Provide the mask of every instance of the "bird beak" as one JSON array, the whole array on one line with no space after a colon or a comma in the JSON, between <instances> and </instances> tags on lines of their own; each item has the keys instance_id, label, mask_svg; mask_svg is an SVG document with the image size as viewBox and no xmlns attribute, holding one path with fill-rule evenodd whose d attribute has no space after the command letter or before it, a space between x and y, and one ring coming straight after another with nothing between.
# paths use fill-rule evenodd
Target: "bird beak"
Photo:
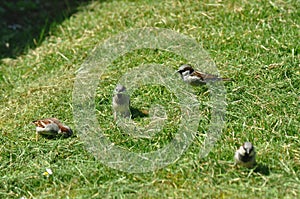
<instances>
[{"instance_id":1,"label":"bird beak","mask_svg":"<svg viewBox=\"0 0 300 199\"><path fill-rule=\"evenodd\" d=\"M175 71L173 75L177 74L179 71L177 71L179 70Z\"/></svg>"}]
</instances>

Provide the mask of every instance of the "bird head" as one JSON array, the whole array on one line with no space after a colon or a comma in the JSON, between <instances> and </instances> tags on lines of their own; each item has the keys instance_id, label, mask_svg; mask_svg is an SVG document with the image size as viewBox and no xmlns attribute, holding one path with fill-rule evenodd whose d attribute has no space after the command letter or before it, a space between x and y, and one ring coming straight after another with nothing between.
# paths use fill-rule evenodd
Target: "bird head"
<instances>
[{"instance_id":1,"label":"bird head","mask_svg":"<svg viewBox=\"0 0 300 199\"><path fill-rule=\"evenodd\" d=\"M194 72L194 69L190 66L192 65L186 64L183 65L182 64L176 72L180 73L181 75L185 73L186 73L190 74Z\"/></svg>"},{"instance_id":2,"label":"bird head","mask_svg":"<svg viewBox=\"0 0 300 199\"><path fill-rule=\"evenodd\" d=\"M254 147L251 142L245 142L242 147L244 147L242 148L246 151L244 152L250 156L254 155Z\"/></svg>"},{"instance_id":3,"label":"bird head","mask_svg":"<svg viewBox=\"0 0 300 199\"><path fill-rule=\"evenodd\" d=\"M118 84L115 89L115 93L122 93L126 92L126 87L120 84Z\"/></svg>"},{"instance_id":4,"label":"bird head","mask_svg":"<svg viewBox=\"0 0 300 199\"><path fill-rule=\"evenodd\" d=\"M60 131L63 132L65 137L68 137L73 135L73 132L71 128L67 126L63 125L65 126L61 126L60 129Z\"/></svg>"}]
</instances>

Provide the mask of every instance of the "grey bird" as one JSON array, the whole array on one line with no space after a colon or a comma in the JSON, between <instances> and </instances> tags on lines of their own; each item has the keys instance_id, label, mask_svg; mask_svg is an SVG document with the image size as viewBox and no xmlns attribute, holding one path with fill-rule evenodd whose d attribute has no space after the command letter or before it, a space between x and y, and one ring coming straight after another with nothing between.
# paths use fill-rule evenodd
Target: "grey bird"
<instances>
[{"instance_id":1,"label":"grey bird","mask_svg":"<svg viewBox=\"0 0 300 199\"><path fill-rule=\"evenodd\" d=\"M188 64L183 64L185 65L181 65L177 71L181 76L182 79L187 83L193 86L198 86L203 85L210 81L232 81L230 80L232 79L219 77L215 75L203 73L195 70Z\"/></svg>"},{"instance_id":2,"label":"grey bird","mask_svg":"<svg viewBox=\"0 0 300 199\"><path fill-rule=\"evenodd\" d=\"M114 120L116 120L118 116L120 116L124 118L129 118L131 117L130 108L130 98L126 91L126 87L122 85L118 84L115 89L114 91L114 95L112 99L112 106L113 110Z\"/></svg>"},{"instance_id":3,"label":"grey bird","mask_svg":"<svg viewBox=\"0 0 300 199\"><path fill-rule=\"evenodd\" d=\"M235 153L234 157L235 161L235 164L240 165L247 168L253 168L256 164L256 154L255 149L251 142L245 142Z\"/></svg>"}]
</instances>

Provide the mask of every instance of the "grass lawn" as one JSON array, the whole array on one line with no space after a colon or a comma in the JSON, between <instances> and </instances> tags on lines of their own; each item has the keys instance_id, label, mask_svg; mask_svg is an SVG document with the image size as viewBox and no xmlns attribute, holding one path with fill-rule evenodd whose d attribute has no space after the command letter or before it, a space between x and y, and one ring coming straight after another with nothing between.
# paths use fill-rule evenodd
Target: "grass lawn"
<instances>
[{"instance_id":1,"label":"grass lawn","mask_svg":"<svg viewBox=\"0 0 300 199\"><path fill-rule=\"evenodd\" d=\"M20 7L25 6L22 23L18 21L0 22L5 25L1 31L0 94L0 198L197 198L300 198L300 116L299 112L300 92L300 4L296 1L252 1L248 0L226 1L177 1L173 0L161 1L142 0L138 1L76 1L76 6L65 1L64 5L57 4L57 9L48 5L40 8L51 10L56 9L61 13L59 17L39 15L39 6L24 0ZM153 27L170 29L194 39L202 45L216 64L221 75L234 80L225 84L227 109L226 123L222 134L206 158L198 157L210 121L211 111L207 87L191 88L199 101L199 111L200 119L196 138L177 161L161 169L145 173L128 173L113 169L102 163L88 151L74 121L74 105L72 99L75 79L81 66L89 56L95 47L111 37L131 29L145 27ZM135 121L142 127L149 123L149 117L142 117L149 112L151 104L159 104L165 108L168 118L160 132L154 138L148 139L132 138L117 127L113 119L111 107L112 91L123 74L144 64L153 63L162 64L174 71L181 64L189 61L175 54L160 50L140 49L126 54L114 60L99 78L99 85L96 90L95 99L95 112L99 125L108 139L128 151L145 153L161 149L176 135L180 118L180 104L173 93L163 87L155 85L143 85L131 95L131 104L134 109ZM75 135L67 139L50 139L42 138L36 143L35 138L35 129L31 121L47 117L57 117L73 129ZM233 167L233 156L236 149L244 142L249 140L255 145L257 152L257 161L259 165L256 170ZM42 16L35 30L32 16L25 9L35 9L35 15ZM0 6L0 15L4 16L13 5L7 3ZM43 175L47 167L52 170L53 175ZM23 26L8 26L19 23Z\"/></svg>"}]
</instances>

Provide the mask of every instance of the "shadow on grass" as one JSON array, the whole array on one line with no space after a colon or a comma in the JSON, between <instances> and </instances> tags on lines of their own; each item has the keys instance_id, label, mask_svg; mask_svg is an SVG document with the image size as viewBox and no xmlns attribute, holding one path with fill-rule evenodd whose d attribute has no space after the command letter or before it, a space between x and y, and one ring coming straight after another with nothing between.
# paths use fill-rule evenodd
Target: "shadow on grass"
<instances>
[{"instance_id":1,"label":"shadow on grass","mask_svg":"<svg viewBox=\"0 0 300 199\"><path fill-rule=\"evenodd\" d=\"M21 54L25 53L30 48L38 47L48 34L52 26L59 24L76 12L79 6L90 2L86 0L43 0L45 1L37 0L2 0L0 3L0 59L8 57L14 58Z\"/></svg>"},{"instance_id":2,"label":"shadow on grass","mask_svg":"<svg viewBox=\"0 0 300 199\"><path fill-rule=\"evenodd\" d=\"M263 164L259 163L259 165L258 163L254 171L255 172L259 173L263 175L269 175L270 174L270 170L269 167Z\"/></svg>"},{"instance_id":3,"label":"shadow on grass","mask_svg":"<svg viewBox=\"0 0 300 199\"><path fill-rule=\"evenodd\" d=\"M70 135L72 136L66 136L68 137L61 135L44 135L40 134L39 136L49 140L53 140L68 139L78 137L74 134Z\"/></svg>"},{"instance_id":4,"label":"shadow on grass","mask_svg":"<svg viewBox=\"0 0 300 199\"><path fill-rule=\"evenodd\" d=\"M139 118L149 117L149 113L145 110L140 110L136 108L132 107L130 107L130 110L132 115L132 119Z\"/></svg>"}]
</instances>

